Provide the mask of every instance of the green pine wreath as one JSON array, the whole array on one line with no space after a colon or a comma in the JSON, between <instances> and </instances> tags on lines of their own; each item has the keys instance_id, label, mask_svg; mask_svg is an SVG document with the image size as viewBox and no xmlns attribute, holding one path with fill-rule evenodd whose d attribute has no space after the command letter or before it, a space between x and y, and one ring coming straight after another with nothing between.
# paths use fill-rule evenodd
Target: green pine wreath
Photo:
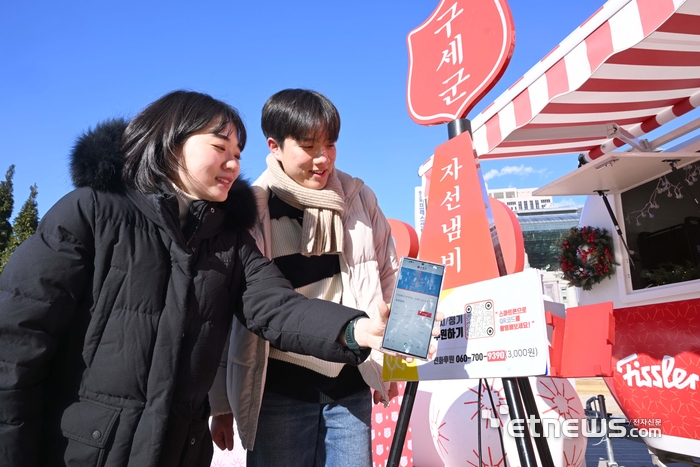
<instances>
[{"instance_id":1,"label":"green pine wreath","mask_svg":"<svg viewBox=\"0 0 700 467\"><path fill-rule=\"evenodd\" d=\"M580 287L584 290L591 290L592 286L613 275L615 263L613 259L612 248L612 242L607 230L588 226L579 228L575 227L569 230L568 235L562 240L559 261L564 276L572 286Z\"/></svg>"}]
</instances>

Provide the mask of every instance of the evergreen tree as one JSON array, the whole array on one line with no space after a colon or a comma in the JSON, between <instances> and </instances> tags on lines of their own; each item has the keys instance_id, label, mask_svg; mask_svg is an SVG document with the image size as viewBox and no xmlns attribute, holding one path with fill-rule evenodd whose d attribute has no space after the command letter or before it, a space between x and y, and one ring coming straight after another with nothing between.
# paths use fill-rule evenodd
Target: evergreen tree
<instances>
[{"instance_id":1,"label":"evergreen tree","mask_svg":"<svg viewBox=\"0 0 700 467\"><path fill-rule=\"evenodd\" d=\"M38 224L38 212L36 200L38 191L35 183L30 189L30 195L13 222L12 231L12 237L9 243L8 249L13 252L19 245L36 231Z\"/></svg>"},{"instance_id":2,"label":"evergreen tree","mask_svg":"<svg viewBox=\"0 0 700 467\"><path fill-rule=\"evenodd\" d=\"M6 173L5 180L6 181L0 182L0 254L2 254L8 246L12 235L12 227L10 223L10 218L12 214L14 205L13 194L13 180L15 166L11 165Z\"/></svg>"},{"instance_id":3,"label":"evergreen tree","mask_svg":"<svg viewBox=\"0 0 700 467\"><path fill-rule=\"evenodd\" d=\"M12 213L14 203L13 194L13 185L12 180L14 173L14 165L11 165L6 174L6 182L0 182L0 276L12 254L20 244L35 232L38 225L38 212L36 199L38 192L36 184L30 187L30 195L11 225L9 219Z\"/></svg>"}]
</instances>

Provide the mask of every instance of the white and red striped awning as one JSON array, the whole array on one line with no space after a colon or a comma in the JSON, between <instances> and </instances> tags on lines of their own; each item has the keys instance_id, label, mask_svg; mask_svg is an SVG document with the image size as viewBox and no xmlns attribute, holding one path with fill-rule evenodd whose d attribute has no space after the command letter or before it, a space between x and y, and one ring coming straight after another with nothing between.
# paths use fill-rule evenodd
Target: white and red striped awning
<instances>
[{"instance_id":1,"label":"white and red striped awning","mask_svg":"<svg viewBox=\"0 0 700 467\"><path fill-rule=\"evenodd\" d=\"M623 141L609 136L614 123L635 137L639 137L700 105L700 0L610 0L492 104L472 120L474 146L481 159L578 153L584 153L591 160L624 145Z\"/></svg>"}]
</instances>

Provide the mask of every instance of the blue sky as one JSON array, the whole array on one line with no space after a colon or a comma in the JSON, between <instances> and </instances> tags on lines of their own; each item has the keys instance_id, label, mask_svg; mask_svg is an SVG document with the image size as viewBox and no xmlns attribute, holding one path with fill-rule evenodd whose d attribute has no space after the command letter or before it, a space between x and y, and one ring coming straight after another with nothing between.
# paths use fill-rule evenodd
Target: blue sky
<instances>
[{"instance_id":1,"label":"blue sky","mask_svg":"<svg viewBox=\"0 0 700 467\"><path fill-rule=\"evenodd\" d=\"M339 2L325 0L221 1L201 0L197 2L125 0L115 2L38 0L29 2L9 1L0 2L0 50L2 65L0 83L0 177L15 163L15 204L17 210L29 195L29 186L37 183L40 216L72 188L68 170L68 155L77 135L103 119L133 116L151 101L172 90L185 89L205 92L240 109L250 135L242 160L243 175L253 181L263 169L267 148L259 127L260 109L269 95L288 87L310 88L324 93L337 105L342 118L337 167L363 179L376 192L386 216L413 223L413 189L420 183L416 170L447 137L446 126L423 127L413 122L406 111L407 34L425 20L440 2L436 0L400 0ZM511 0L510 5L516 29L516 44L513 59L501 80L468 116L473 118L600 7L603 0ZM485 161L482 165L489 188L542 186L576 167L576 155Z\"/></svg>"}]
</instances>

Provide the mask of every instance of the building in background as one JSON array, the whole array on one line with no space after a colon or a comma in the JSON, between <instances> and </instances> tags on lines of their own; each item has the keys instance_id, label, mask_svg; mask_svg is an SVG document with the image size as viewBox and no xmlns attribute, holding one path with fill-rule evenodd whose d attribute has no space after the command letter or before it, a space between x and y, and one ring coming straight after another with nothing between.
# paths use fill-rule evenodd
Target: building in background
<instances>
[{"instance_id":1,"label":"building in background","mask_svg":"<svg viewBox=\"0 0 700 467\"><path fill-rule=\"evenodd\" d=\"M507 205L512 211L517 212L531 210L538 210L553 207L552 197L546 196L533 196L532 193L537 188L516 189L518 188L506 188L504 189L491 189L487 190L489 195Z\"/></svg>"},{"instance_id":2,"label":"building in background","mask_svg":"<svg viewBox=\"0 0 700 467\"><path fill-rule=\"evenodd\" d=\"M558 260L562 239L572 227L577 227L581 216L581 208L572 207L570 208L551 208L536 210L516 212L517 217L523 233L525 249L530 267L545 270L559 270Z\"/></svg>"},{"instance_id":3,"label":"building in background","mask_svg":"<svg viewBox=\"0 0 700 467\"><path fill-rule=\"evenodd\" d=\"M502 202L515 212L523 233L526 256L526 266L543 270L543 292L554 301L570 306L577 306L578 302L575 288L568 285L561 272L558 260L562 238L566 235L570 228L578 226L581 215L581 208L571 207L556 207L551 197L545 196L533 196L532 192L537 188L520 189L516 188L488 189L489 196Z\"/></svg>"},{"instance_id":4,"label":"building in background","mask_svg":"<svg viewBox=\"0 0 700 467\"><path fill-rule=\"evenodd\" d=\"M582 208L550 208L515 212L522 230L526 255L526 266L543 270L543 292L554 301L565 304L567 307L578 306L577 292L575 287L570 287L568 283L563 277L558 260L561 246L561 241L570 228L578 226L580 220Z\"/></svg>"}]
</instances>

